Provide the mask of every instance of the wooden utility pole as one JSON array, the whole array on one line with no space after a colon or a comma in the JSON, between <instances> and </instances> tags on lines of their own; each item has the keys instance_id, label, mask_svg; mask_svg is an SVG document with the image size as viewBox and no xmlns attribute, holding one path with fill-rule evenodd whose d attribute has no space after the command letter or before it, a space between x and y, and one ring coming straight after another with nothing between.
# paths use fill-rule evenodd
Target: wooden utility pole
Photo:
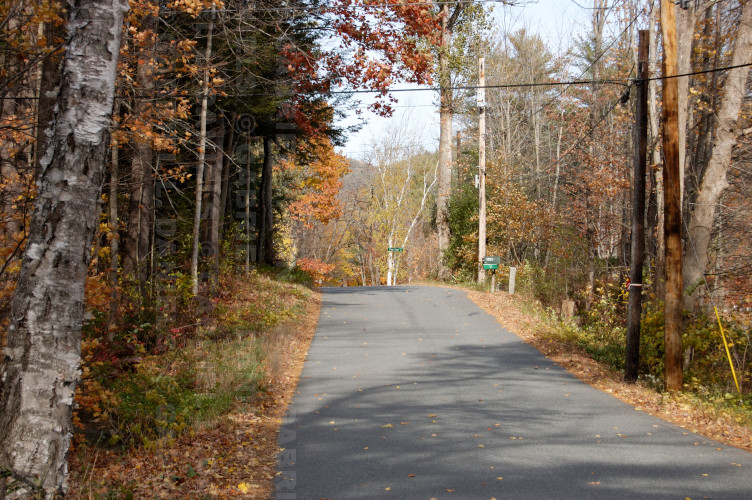
<instances>
[{"instance_id":1,"label":"wooden utility pole","mask_svg":"<svg viewBox=\"0 0 752 500\"><path fill-rule=\"evenodd\" d=\"M648 119L647 107L648 103L649 55L649 31L640 29L638 49L638 74L636 83L637 93L635 112L635 150L634 163L632 236L630 282L628 306L625 370L624 380L632 384L637 380L639 364L640 331L643 273L645 237L645 195Z\"/></svg>"},{"instance_id":2,"label":"wooden utility pole","mask_svg":"<svg viewBox=\"0 0 752 500\"><path fill-rule=\"evenodd\" d=\"M483 258L486 253L486 200L485 185L486 179L485 156L485 63L484 58L479 58L479 86L477 94L477 102L479 113L479 222L478 267L478 283L484 283L485 279L485 270L483 266Z\"/></svg>"},{"instance_id":3,"label":"wooden utility pole","mask_svg":"<svg viewBox=\"0 0 752 500\"><path fill-rule=\"evenodd\" d=\"M678 83L677 42L675 6L672 0L661 0L661 28L664 47L663 70L663 122L662 144L663 154L664 214L666 294L664 303L665 361L665 371L664 382L666 391L681 390L683 381L682 360L682 341L681 334L683 286L682 273L681 222L681 186L679 174L679 156Z\"/></svg>"}]
</instances>

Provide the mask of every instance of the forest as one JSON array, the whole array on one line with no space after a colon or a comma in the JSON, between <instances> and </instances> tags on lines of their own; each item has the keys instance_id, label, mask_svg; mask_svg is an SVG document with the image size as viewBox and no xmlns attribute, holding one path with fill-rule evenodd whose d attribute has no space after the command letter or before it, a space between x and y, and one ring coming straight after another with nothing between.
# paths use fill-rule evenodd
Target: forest
<instances>
[{"instance_id":1,"label":"forest","mask_svg":"<svg viewBox=\"0 0 752 500\"><path fill-rule=\"evenodd\" d=\"M209 420L265 385L269 361L233 358L241 352L264 357L264 333L301 314L318 286L371 286L434 282L487 290L492 276L480 266L483 255L500 257L496 289L507 290L511 269L516 270L516 293L562 325L593 358L659 391L692 391L752 413L752 241L747 234L752 223L752 1L574 0L585 31L572 37L544 37L511 14L529 1L343 0L128 0L5 0L0 7L0 341L4 352L0 393L0 492L49 496L65 492L70 443L105 439L109 446L153 447L187 432L199 414ZM439 121L439 137L425 137L398 101L403 88L430 91ZM364 122L352 122L364 112L395 117L359 157L347 157L341 149ZM217 376L194 368L230 358L245 367L215 400L198 386L217 384ZM629 340L640 355L630 376ZM573 304L573 316L562 320L563 304ZM628 325L628 310L633 299L639 309Z\"/></svg>"}]
</instances>

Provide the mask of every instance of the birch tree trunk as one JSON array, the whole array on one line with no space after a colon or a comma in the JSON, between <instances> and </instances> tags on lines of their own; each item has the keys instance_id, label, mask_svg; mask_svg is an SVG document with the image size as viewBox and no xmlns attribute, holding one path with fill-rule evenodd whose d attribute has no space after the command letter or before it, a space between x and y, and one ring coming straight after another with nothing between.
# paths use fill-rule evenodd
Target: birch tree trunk
<instances>
[{"instance_id":1,"label":"birch tree trunk","mask_svg":"<svg viewBox=\"0 0 752 500\"><path fill-rule=\"evenodd\" d=\"M203 183L206 153L206 134L208 107L209 79L210 75L209 63L211 59L215 8L213 3L207 33L207 43L204 62L206 66L203 79L200 118L198 157L196 179L195 208L192 237L191 266L192 290L193 295L198 295L199 286L198 267L200 244L200 229Z\"/></svg>"},{"instance_id":2,"label":"birch tree trunk","mask_svg":"<svg viewBox=\"0 0 752 500\"><path fill-rule=\"evenodd\" d=\"M125 0L80 0L69 4L68 40L66 44L61 85L52 133L41 165L42 169L29 239L13 301L0 389L0 468L3 492L17 487L13 496L64 496L66 491L67 453L70 444L73 395L79 376L81 332L84 309L84 286L91 255L91 242L98 226L101 188L103 183L123 16L129 7Z\"/></svg>"},{"instance_id":3,"label":"birch tree trunk","mask_svg":"<svg viewBox=\"0 0 752 500\"><path fill-rule=\"evenodd\" d=\"M57 50L44 59L41 65L41 76L39 86L39 96L37 112L37 125L35 150L35 170L38 177L41 170L41 159L47 143L47 133L54 117L54 107L56 100L57 87L59 86L61 73L60 66L63 55L62 50ZM52 22L46 22L44 28L44 36L49 44L54 44L55 38L65 38L65 26Z\"/></svg>"},{"instance_id":4,"label":"birch tree trunk","mask_svg":"<svg viewBox=\"0 0 752 500\"><path fill-rule=\"evenodd\" d=\"M724 94L717 113L716 122L716 132L708 165L702 179L693 210L689 215L686 255L683 278L685 289L694 287L704 281L704 274L708 264L708 253L717 206L722 195L728 187L727 174L731 161L732 150L741 131L738 128L738 119L746 88L746 84L750 71L749 67L735 67L752 64L752 1L743 5L741 18L738 29L736 42L730 65L735 68L728 71L724 87ZM686 297L686 303L689 308L696 306L697 297Z\"/></svg>"},{"instance_id":5,"label":"birch tree trunk","mask_svg":"<svg viewBox=\"0 0 752 500\"><path fill-rule=\"evenodd\" d=\"M657 168L661 163L659 114L658 110L657 80L650 80L648 84L648 110L650 137L651 161L656 169L651 173L655 187L656 219L654 238L655 238L655 286L656 296L665 296L665 283L664 279L665 259L664 217L663 194L663 184L662 169ZM650 55L649 64L649 75L658 75L658 50L656 28L658 13L657 5L654 0L651 3L651 9L649 22L650 42L649 51Z\"/></svg>"}]
</instances>

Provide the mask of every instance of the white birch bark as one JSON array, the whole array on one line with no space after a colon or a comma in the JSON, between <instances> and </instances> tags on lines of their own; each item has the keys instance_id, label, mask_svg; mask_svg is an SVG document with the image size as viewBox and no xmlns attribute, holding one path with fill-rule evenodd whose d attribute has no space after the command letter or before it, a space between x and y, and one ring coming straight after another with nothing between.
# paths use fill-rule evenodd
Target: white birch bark
<instances>
[{"instance_id":1,"label":"white birch bark","mask_svg":"<svg viewBox=\"0 0 752 500\"><path fill-rule=\"evenodd\" d=\"M104 175L123 16L129 7L125 0L81 0L69 3L68 39L66 44L61 87L49 142L41 165L42 169L29 239L13 301L0 393L0 470L6 477L0 486L17 489L10 497L64 495L66 491L67 453L70 444L73 395L79 376L81 332L84 309L84 286L91 255L91 244L99 219L101 189Z\"/></svg>"}]
</instances>

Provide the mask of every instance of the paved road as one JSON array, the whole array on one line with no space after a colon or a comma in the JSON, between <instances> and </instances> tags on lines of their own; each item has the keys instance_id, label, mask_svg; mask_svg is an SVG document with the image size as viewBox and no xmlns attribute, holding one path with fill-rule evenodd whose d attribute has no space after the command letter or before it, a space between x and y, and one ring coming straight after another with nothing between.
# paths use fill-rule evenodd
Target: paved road
<instances>
[{"instance_id":1,"label":"paved road","mask_svg":"<svg viewBox=\"0 0 752 500\"><path fill-rule=\"evenodd\" d=\"M510 499L583 498L752 499L752 454L711 441L643 413L610 396L580 382L505 329L456 290L429 287L325 288L318 328L295 397L281 431L277 499Z\"/></svg>"}]
</instances>

